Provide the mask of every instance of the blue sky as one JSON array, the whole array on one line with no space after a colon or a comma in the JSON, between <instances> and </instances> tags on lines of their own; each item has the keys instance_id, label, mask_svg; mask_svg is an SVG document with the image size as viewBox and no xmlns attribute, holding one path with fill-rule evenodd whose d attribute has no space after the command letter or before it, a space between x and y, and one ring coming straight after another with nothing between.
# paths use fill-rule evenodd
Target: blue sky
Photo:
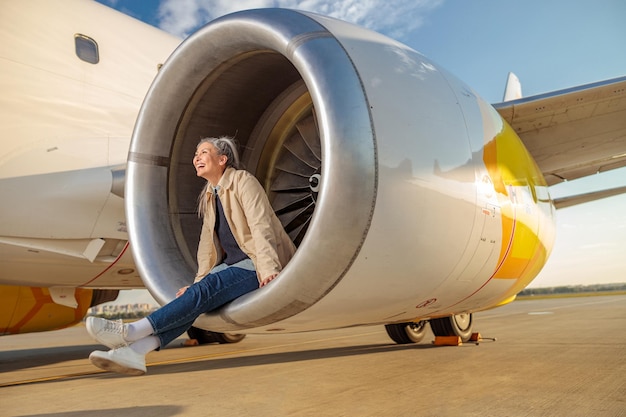
<instances>
[{"instance_id":1,"label":"blue sky","mask_svg":"<svg viewBox=\"0 0 626 417\"><path fill-rule=\"evenodd\" d=\"M350 21L383 33L404 43L427 56L471 86L482 97L491 103L501 102L507 74L512 70L520 78L524 97L626 75L626 25L622 22L626 16L626 2L620 0L368 0L98 0L105 4L183 38L211 19L238 10L265 7L282 7L308 10ZM550 261L530 287L617 282L626 282L626 194L561 210L557 214L557 241ZM553 187L552 197L626 185L626 168Z\"/></svg>"}]
</instances>

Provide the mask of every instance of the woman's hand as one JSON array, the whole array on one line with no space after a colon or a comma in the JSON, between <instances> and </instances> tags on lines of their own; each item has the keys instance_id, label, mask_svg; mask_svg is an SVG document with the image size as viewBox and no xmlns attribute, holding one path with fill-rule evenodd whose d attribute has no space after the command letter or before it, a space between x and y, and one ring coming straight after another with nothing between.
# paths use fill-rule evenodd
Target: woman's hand
<instances>
[{"instance_id":1,"label":"woman's hand","mask_svg":"<svg viewBox=\"0 0 626 417\"><path fill-rule=\"evenodd\" d=\"M275 274L271 275L262 280L260 284L260 287L262 287L266 285L273 280L278 276L278 274Z\"/></svg>"},{"instance_id":2,"label":"woman's hand","mask_svg":"<svg viewBox=\"0 0 626 417\"><path fill-rule=\"evenodd\" d=\"M176 298L177 298L184 294L189 287L190 286L186 286L179 289L176 294Z\"/></svg>"}]
</instances>

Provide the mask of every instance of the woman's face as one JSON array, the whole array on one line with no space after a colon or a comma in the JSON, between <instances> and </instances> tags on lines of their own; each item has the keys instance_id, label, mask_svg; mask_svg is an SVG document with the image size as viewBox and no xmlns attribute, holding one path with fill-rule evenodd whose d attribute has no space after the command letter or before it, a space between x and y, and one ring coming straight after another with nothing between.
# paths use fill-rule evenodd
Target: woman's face
<instances>
[{"instance_id":1,"label":"woman's face","mask_svg":"<svg viewBox=\"0 0 626 417\"><path fill-rule=\"evenodd\" d=\"M215 185L225 170L227 158L225 155L218 155L218 151L212 143L204 142L198 146L193 159L193 164L196 170L197 176L201 177L206 179Z\"/></svg>"}]
</instances>

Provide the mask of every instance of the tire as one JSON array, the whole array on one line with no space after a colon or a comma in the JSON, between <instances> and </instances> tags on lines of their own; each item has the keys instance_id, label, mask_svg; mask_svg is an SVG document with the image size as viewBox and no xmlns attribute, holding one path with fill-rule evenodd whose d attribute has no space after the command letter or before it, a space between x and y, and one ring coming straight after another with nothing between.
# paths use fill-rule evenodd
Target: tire
<instances>
[{"instance_id":1,"label":"tire","mask_svg":"<svg viewBox=\"0 0 626 417\"><path fill-rule=\"evenodd\" d=\"M221 344L232 343L237 343L244 339L246 335L244 334L218 333L205 330L193 327L191 327L187 332L188 336L192 339L197 339L199 344L217 343Z\"/></svg>"},{"instance_id":2,"label":"tire","mask_svg":"<svg viewBox=\"0 0 626 417\"><path fill-rule=\"evenodd\" d=\"M473 322L473 313L465 313L462 314L434 319L430 319L430 325L434 335L437 336L459 336L464 343L470 340L472 334Z\"/></svg>"},{"instance_id":3,"label":"tire","mask_svg":"<svg viewBox=\"0 0 626 417\"><path fill-rule=\"evenodd\" d=\"M426 331L426 321L420 321L418 322L413 322L385 325L386 332L392 340L398 344L403 344L418 343L424 338Z\"/></svg>"}]
</instances>

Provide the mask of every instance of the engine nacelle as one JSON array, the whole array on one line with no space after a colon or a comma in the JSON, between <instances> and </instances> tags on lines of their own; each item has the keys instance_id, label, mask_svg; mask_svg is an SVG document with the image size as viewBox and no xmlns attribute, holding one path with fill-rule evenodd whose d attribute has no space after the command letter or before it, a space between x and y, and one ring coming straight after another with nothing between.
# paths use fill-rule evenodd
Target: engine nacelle
<instances>
[{"instance_id":1,"label":"engine nacelle","mask_svg":"<svg viewBox=\"0 0 626 417\"><path fill-rule=\"evenodd\" d=\"M243 164L265 187L273 207L299 250L275 282L199 319L197 326L224 333L249 329L297 331L373 323L389 323L475 311L491 307L515 295L535 277L547 259L553 243L553 209L543 177L518 137L493 109L465 85L414 50L384 36L344 22L309 13L283 9L262 9L235 13L213 21L185 40L166 62L148 92L138 118L129 153L126 190L126 207L131 245L140 274L153 296L162 304L172 299L179 288L192 282L196 267L195 257L201 224L196 213L196 200L204 181L196 178L191 160L200 137L232 135L239 141Z\"/></svg>"},{"instance_id":2,"label":"engine nacelle","mask_svg":"<svg viewBox=\"0 0 626 417\"><path fill-rule=\"evenodd\" d=\"M112 290L98 290L79 288L73 290L71 302L75 302L75 305L62 305L55 298L51 289L43 287L9 286L1 285L0 290L0 335L16 334L47 331L65 328L81 322L90 307L100 303L113 300L117 297L118 291Z\"/></svg>"}]
</instances>

